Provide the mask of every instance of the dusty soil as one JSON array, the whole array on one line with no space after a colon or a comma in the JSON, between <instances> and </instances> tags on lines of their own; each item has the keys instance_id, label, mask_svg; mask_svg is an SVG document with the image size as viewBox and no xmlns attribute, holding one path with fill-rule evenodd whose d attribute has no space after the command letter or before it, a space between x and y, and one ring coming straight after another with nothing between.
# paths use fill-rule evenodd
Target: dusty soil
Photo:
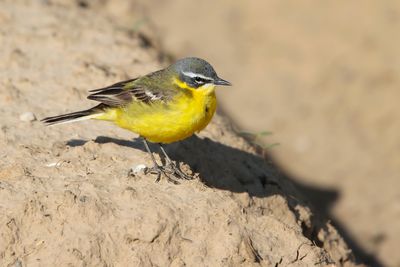
<instances>
[{"instance_id":1,"label":"dusty soil","mask_svg":"<svg viewBox=\"0 0 400 267\"><path fill-rule=\"evenodd\" d=\"M82 2L60 1L19 1L5 0L0 3L0 74L0 111L2 116L0 138L0 266L7 266L260 266L299 266L354 265L351 252L337 231L325 218L312 211L304 197L289 180L257 154L255 148L234 132L228 120L218 115L209 127L199 135L166 148L174 159L182 163L183 170L193 173L196 179L176 185L163 181L155 184L153 176L141 174L130 176L127 170L139 164L151 165L149 157L131 133L102 122L87 122L47 128L36 119L91 106L85 98L87 90L152 71L165 65L162 54L138 33L119 26L109 15Z\"/></svg>"},{"instance_id":2,"label":"dusty soil","mask_svg":"<svg viewBox=\"0 0 400 267\"><path fill-rule=\"evenodd\" d=\"M285 0L271 1L185 1L181 0L165 1L137 1L129 5L125 1L109 2L106 10L123 20L126 25L139 25L157 37L166 50L177 56L198 55L206 58L223 71L222 75L233 82L235 87L217 92L225 110L243 130L252 132L271 131L273 135L263 139L268 145L279 141L280 145L268 150L269 155L291 179L301 184L315 205L332 219L362 260L372 265L400 266L400 255L397 251L400 243L400 162L399 115L400 57L398 50L400 43L400 2L395 0L381 1L314 1L310 2Z\"/></svg>"}]
</instances>

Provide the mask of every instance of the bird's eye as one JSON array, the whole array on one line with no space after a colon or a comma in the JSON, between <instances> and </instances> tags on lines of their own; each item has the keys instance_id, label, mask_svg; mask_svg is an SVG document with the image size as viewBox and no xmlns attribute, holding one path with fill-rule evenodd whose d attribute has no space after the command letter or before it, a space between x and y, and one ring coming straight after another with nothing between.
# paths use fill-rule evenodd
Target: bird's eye
<instances>
[{"instance_id":1,"label":"bird's eye","mask_svg":"<svg viewBox=\"0 0 400 267\"><path fill-rule=\"evenodd\" d=\"M204 83L204 79L200 77L195 77L194 80L197 84L203 84Z\"/></svg>"}]
</instances>

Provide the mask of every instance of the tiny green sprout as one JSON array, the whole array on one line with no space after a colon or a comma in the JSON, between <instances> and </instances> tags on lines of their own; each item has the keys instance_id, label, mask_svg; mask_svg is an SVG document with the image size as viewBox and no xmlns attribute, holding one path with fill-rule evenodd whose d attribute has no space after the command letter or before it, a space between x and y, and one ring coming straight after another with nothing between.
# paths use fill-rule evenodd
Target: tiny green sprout
<instances>
[{"instance_id":1,"label":"tiny green sprout","mask_svg":"<svg viewBox=\"0 0 400 267\"><path fill-rule=\"evenodd\" d=\"M148 23L148 19L146 18L142 18L137 20L132 24L132 31L134 32L138 32L142 27Z\"/></svg>"},{"instance_id":2,"label":"tiny green sprout","mask_svg":"<svg viewBox=\"0 0 400 267\"><path fill-rule=\"evenodd\" d=\"M249 132L243 131L241 131L238 133L255 145L259 147L264 150L267 150L277 146L281 144L280 143L276 143L268 144L270 143L265 144L264 140L261 140L264 138L273 134L272 132L268 131L263 131L256 133Z\"/></svg>"}]
</instances>

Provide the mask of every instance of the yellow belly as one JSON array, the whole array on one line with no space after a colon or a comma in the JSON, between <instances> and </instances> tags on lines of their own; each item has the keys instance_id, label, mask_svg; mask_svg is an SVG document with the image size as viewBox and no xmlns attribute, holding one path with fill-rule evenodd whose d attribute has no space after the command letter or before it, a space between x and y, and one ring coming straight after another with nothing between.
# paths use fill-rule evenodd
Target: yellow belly
<instances>
[{"instance_id":1,"label":"yellow belly","mask_svg":"<svg viewBox=\"0 0 400 267\"><path fill-rule=\"evenodd\" d=\"M123 108L109 110L112 114L113 120L119 126L134 132L147 139L148 141L158 143L169 143L178 141L186 138L203 129L207 126L215 112L216 108L216 100L214 88L205 90L194 90L189 94L183 94L167 103L158 103L148 104L135 102Z\"/></svg>"}]
</instances>

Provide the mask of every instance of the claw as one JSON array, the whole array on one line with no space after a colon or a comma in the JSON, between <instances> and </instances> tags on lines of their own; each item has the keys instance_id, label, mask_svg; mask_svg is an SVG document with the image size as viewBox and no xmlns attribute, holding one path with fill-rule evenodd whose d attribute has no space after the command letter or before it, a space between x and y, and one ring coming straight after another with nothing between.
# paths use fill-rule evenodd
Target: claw
<instances>
[{"instance_id":1,"label":"claw","mask_svg":"<svg viewBox=\"0 0 400 267\"><path fill-rule=\"evenodd\" d=\"M181 179L190 180L194 179L193 176L189 175L188 175L181 170L176 164L171 161L170 161L166 167L165 168L165 169L169 169L171 173L172 173L177 177Z\"/></svg>"},{"instance_id":2,"label":"claw","mask_svg":"<svg viewBox=\"0 0 400 267\"><path fill-rule=\"evenodd\" d=\"M156 180L155 181L157 184L161 179L161 175L164 175L167 179L167 181L175 184L179 184L179 182L171 178L172 177L168 176L174 173L168 173L168 171L163 167L158 165L154 165L153 167L146 170L145 174L151 173L152 174L156 174L157 176Z\"/></svg>"},{"instance_id":3,"label":"claw","mask_svg":"<svg viewBox=\"0 0 400 267\"><path fill-rule=\"evenodd\" d=\"M179 179L192 180L193 178L192 176L185 174L169 157L160 143L160 148L163 153L165 157L166 162L166 166L162 166L158 165L147 143L146 139L143 138L143 140L145 147L151 158L153 162L154 166L151 168L146 169L145 174L149 173L156 174L157 174L157 178L156 178L155 182L159 182L162 174L167 177L168 181L173 183L175 184L179 184L179 182L171 178L170 175L175 177Z\"/></svg>"}]
</instances>

